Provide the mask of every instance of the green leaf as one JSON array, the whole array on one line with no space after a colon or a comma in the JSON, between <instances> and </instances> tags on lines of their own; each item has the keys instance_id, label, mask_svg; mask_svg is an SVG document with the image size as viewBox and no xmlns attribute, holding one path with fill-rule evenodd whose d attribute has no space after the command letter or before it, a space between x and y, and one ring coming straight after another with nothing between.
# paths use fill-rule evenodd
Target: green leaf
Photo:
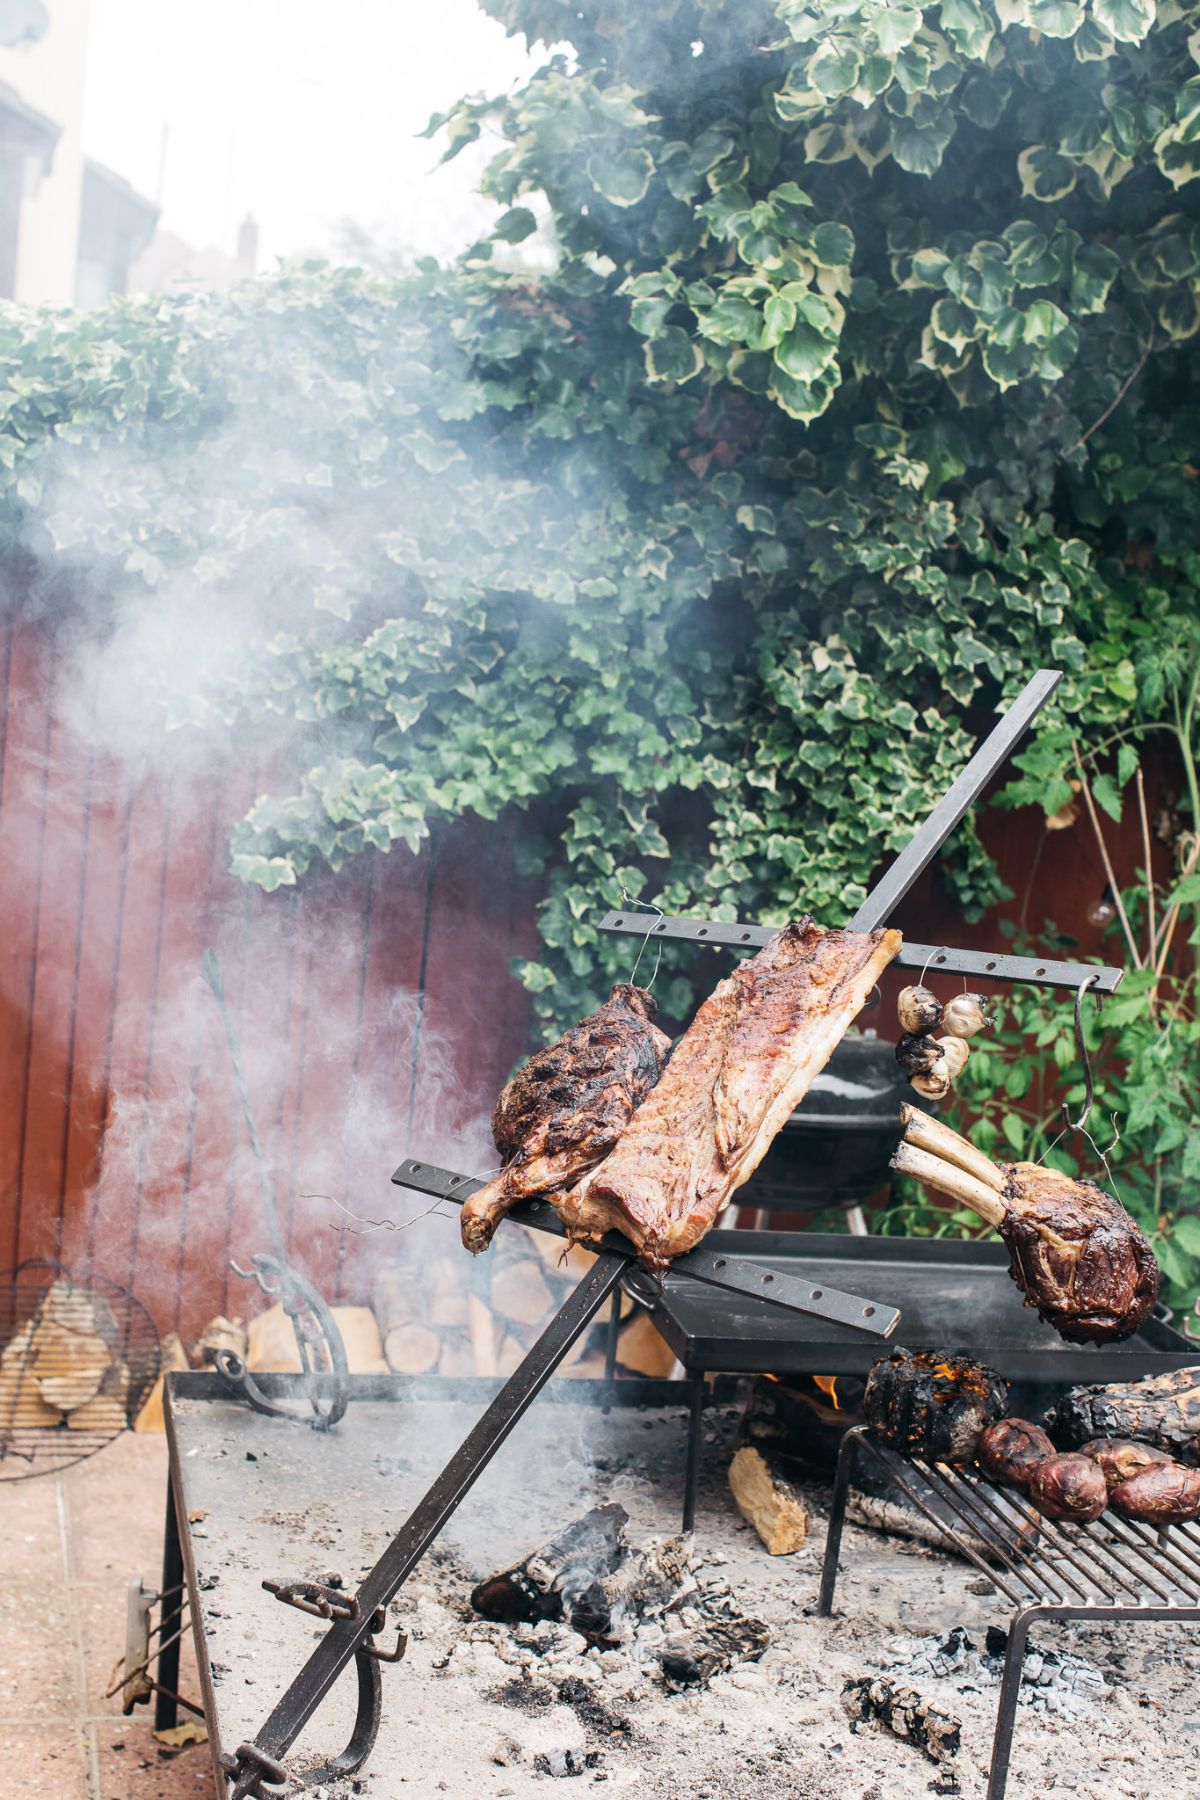
<instances>
[{"instance_id":1,"label":"green leaf","mask_svg":"<svg viewBox=\"0 0 1200 1800\"><path fill-rule=\"evenodd\" d=\"M828 221L816 226L807 249L820 267L836 267L850 264L854 256L855 242L852 231L846 225L833 221Z\"/></svg>"},{"instance_id":2,"label":"green leaf","mask_svg":"<svg viewBox=\"0 0 1200 1800\"><path fill-rule=\"evenodd\" d=\"M1176 1218L1171 1229L1171 1242L1191 1256L1200 1257L1200 1217L1193 1214L1186 1214Z\"/></svg>"},{"instance_id":3,"label":"green leaf","mask_svg":"<svg viewBox=\"0 0 1200 1800\"><path fill-rule=\"evenodd\" d=\"M1044 203L1049 203L1064 197L1073 190L1077 179L1077 167L1060 153L1046 146L1033 146L1023 151L1018 157L1017 166L1022 192L1027 196Z\"/></svg>"},{"instance_id":4,"label":"green leaf","mask_svg":"<svg viewBox=\"0 0 1200 1800\"><path fill-rule=\"evenodd\" d=\"M832 341L828 333L817 329L803 318L797 322L775 347L774 359L778 367L787 375L798 381L810 383L827 370L836 357L836 342Z\"/></svg>"},{"instance_id":5,"label":"green leaf","mask_svg":"<svg viewBox=\"0 0 1200 1800\"><path fill-rule=\"evenodd\" d=\"M1103 772L1094 778L1090 784L1093 798L1098 806L1111 818L1119 824L1122 816L1122 804L1120 795L1110 775Z\"/></svg>"},{"instance_id":6,"label":"green leaf","mask_svg":"<svg viewBox=\"0 0 1200 1800\"><path fill-rule=\"evenodd\" d=\"M530 209L522 206L508 208L501 216L493 228L493 235L514 244L522 241L532 234L537 225L536 217Z\"/></svg>"},{"instance_id":7,"label":"green leaf","mask_svg":"<svg viewBox=\"0 0 1200 1800\"><path fill-rule=\"evenodd\" d=\"M848 39L831 37L820 46L810 60L807 69L807 78L812 87L827 99L833 100L850 93L857 84L862 69L862 56L856 45Z\"/></svg>"},{"instance_id":8,"label":"green leaf","mask_svg":"<svg viewBox=\"0 0 1200 1800\"><path fill-rule=\"evenodd\" d=\"M1029 9L1029 25L1046 36L1052 38L1067 39L1073 37L1084 21L1085 13L1083 5L1070 0L1032 0Z\"/></svg>"},{"instance_id":9,"label":"green leaf","mask_svg":"<svg viewBox=\"0 0 1200 1800\"><path fill-rule=\"evenodd\" d=\"M880 50L891 56L902 50L913 41L921 27L922 15L918 8L900 4L891 4L879 6L871 21Z\"/></svg>"},{"instance_id":10,"label":"green leaf","mask_svg":"<svg viewBox=\"0 0 1200 1800\"><path fill-rule=\"evenodd\" d=\"M1092 0L1092 13L1097 24L1118 42L1140 43L1152 27L1155 16L1155 0Z\"/></svg>"},{"instance_id":11,"label":"green leaf","mask_svg":"<svg viewBox=\"0 0 1200 1800\"><path fill-rule=\"evenodd\" d=\"M595 152L588 158L586 165L587 175L592 185L610 204L622 208L632 207L646 196L654 170L654 163L648 151L640 145L615 146Z\"/></svg>"},{"instance_id":12,"label":"green leaf","mask_svg":"<svg viewBox=\"0 0 1200 1800\"><path fill-rule=\"evenodd\" d=\"M645 367L651 379L685 383L694 377L704 365L702 353L689 334L680 327L671 325L645 344Z\"/></svg>"}]
</instances>

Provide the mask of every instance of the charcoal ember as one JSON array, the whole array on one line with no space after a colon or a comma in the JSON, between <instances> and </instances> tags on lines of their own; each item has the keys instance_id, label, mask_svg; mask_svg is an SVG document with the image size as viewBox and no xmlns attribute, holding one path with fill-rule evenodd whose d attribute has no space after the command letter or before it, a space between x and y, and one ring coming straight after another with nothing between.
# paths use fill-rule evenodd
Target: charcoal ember
<instances>
[{"instance_id":1,"label":"charcoal ember","mask_svg":"<svg viewBox=\"0 0 1200 1800\"><path fill-rule=\"evenodd\" d=\"M762 1621L752 1618L712 1621L704 1626L674 1634L663 1645L659 1654L664 1675L669 1685L676 1687L695 1687L703 1685L738 1662L758 1660L770 1643L769 1629Z\"/></svg>"},{"instance_id":2,"label":"charcoal ember","mask_svg":"<svg viewBox=\"0 0 1200 1800\"><path fill-rule=\"evenodd\" d=\"M1122 1439L1094 1439L1082 1445L1078 1452L1095 1460L1104 1474L1110 1493L1117 1487L1150 1467L1173 1462L1168 1453L1152 1446Z\"/></svg>"},{"instance_id":3,"label":"charcoal ember","mask_svg":"<svg viewBox=\"0 0 1200 1800\"><path fill-rule=\"evenodd\" d=\"M965 1356L925 1351L914 1353L900 1346L872 1366L863 1400L863 1415L873 1434L899 1451L931 1461L958 1462L973 1460L984 1428L1004 1415L1009 1386L994 1370Z\"/></svg>"},{"instance_id":4,"label":"charcoal ember","mask_svg":"<svg viewBox=\"0 0 1200 1800\"><path fill-rule=\"evenodd\" d=\"M602 1760L602 1753L570 1747L534 1754L534 1767L538 1772L555 1777L579 1777L599 1767Z\"/></svg>"},{"instance_id":5,"label":"charcoal ember","mask_svg":"<svg viewBox=\"0 0 1200 1800\"><path fill-rule=\"evenodd\" d=\"M915 1689L898 1685L886 1679L862 1677L846 1680L841 1693L842 1708L853 1723L878 1723L922 1751L935 1763L950 1761L957 1753L961 1743L961 1721L922 1698Z\"/></svg>"},{"instance_id":6,"label":"charcoal ember","mask_svg":"<svg viewBox=\"0 0 1200 1800\"><path fill-rule=\"evenodd\" d=\"M629 1516L618 1503L607 1503L593 1508L515 1566L492 1575L475 1587L470 1597L473 1609L487 1619L511 1623L563 1618L566 1595L585 1587L596 1577L607 1575L617 1567L625 1553L624 1530Z\"/></svg>"},{"instance_id":7,"label":"charcoal ember","mask_svg":"<svg viewBox=\"0 0 1200 1800\"><path fill-rule=\"evenodd\" d=\"M1029 1477L1027 1491L1031 1503L1044 1517L1059 1520L1087 1522L1097 1519L1105 1509L1108 1497L1107 1483L1100 1466L1089 1457L1070 1453L1052 1455L1037 1464Z\"/></svg>"},{"instance_id":8,"label":"charcoal ember","mask_svg":"<svg viewBox=\"0 0 1200 1800\"><path fill-rule=\"evenodd\" d=\"M1126 1517L1160 1525L1179 1523L1193 1519L1200 1513L1200 1470L1186 1468L1174 1462L1162 1462L1144 1468L1112 1489L1109 1501L1115 1511Z\"/></svg>"},{"instance_id":9,"label":"charcoal ember","mask_svg":"<svg viewBox=\"0 0 1200 1800\"><path fill-rule=\"evenodd\" d=\"M1072 1387L1048 1415L1047 1426L1057 1442L1071 1449L1097 1438L1131 1439L1160 1448L1182 1463L1193 1465L1200 1461L1200 1369L1174 1370L1136 1382Z\"/></svg>"},{"instance_id":10,"label":"charcoal ember","mask_svg":"<svg viewBox=\"0 0 1200 1800\"><path fill-rule=\"evenodd\" d=\"M677 1537L650 1544L632 1554L615 1569L592 1580L571 1595L568 1614L571 1627L594 1644L615 1643L630 1635L638 1622L661 1613L681 1595L691 1576L688 1548L684 1540Z\"/></svg>"},{"instance_id":11,"label":"charcoal ember","mask_svg":"<svg viewBox=\"0 0 1200 1800\"><path fill-rule=\"evenodd\" d=\"M1038 1462L1055 1454L1055 1447L1048 1435L1042 1428L1025 1420L1011 1417L997 1421L985 1428L979 1440L978 1460L985 1473L997 1480L1016 1486L1025 1486Z\"/></svg>"}]
</instances>

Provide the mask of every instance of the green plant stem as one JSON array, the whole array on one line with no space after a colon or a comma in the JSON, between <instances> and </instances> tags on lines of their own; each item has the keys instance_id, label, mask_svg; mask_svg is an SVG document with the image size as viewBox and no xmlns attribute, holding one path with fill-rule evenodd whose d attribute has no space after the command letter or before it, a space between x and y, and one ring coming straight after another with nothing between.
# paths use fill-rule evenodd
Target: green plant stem
<instances>
[{"instance_id":1,"label":"green plant stem","mask_svg":"<svg viewBox=\"0 0 1200 1800\"><path fill-rule=\"evenodd\" d=\"M1073 742L1072 747L1081 787L1093 832L1100 851L1103 865L1129 951L1135 965L1139 970L1143 965L1122 900L1119 887L1099 821L1077 745Z\"/></svg>"}]
</instances>

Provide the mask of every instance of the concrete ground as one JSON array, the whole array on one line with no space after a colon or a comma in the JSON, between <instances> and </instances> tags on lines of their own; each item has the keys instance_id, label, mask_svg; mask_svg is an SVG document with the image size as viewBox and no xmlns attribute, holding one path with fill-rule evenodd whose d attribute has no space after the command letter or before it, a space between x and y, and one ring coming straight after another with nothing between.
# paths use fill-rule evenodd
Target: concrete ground
<instances>
[{"instance_id":1,"label":"concrete ground","mask_svg":"<svg viewBox=\"0 0 1200 1800\"><path fill-rule=\"evenodd\" d=\"M204 1744L171 1755L153 1739L152 1704L123 1719L119 1697L104 1697L124 1648L126 1590L130 1576L141 1575L156 1586L160 1575L167 1461L164 1437L123 1435L95 1456L60 1474L0 1484L0 1793L24 1800L213 1800L212 1764ZM190 1642L185 1639L180 1691L189 1698L199 1698Z\"/></svg>"}]
</instances>

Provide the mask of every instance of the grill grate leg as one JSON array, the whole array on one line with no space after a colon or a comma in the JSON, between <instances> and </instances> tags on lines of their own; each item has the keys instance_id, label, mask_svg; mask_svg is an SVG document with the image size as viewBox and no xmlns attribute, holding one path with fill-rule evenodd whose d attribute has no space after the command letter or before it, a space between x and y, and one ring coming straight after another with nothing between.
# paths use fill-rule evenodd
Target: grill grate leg
<instances>
[{"instance_id":1,"label":"grill grate leg","mask_svg":"<svg viewBox=\"0 0 1200 1800\"><path fill-rule=\"evenodd\" d=\"M689 1416L682 1523L681 1529L686 1534L694 1528L702 1441L703 1414L706 1396L704 1372L698 1369L692 1376L689 1395Z\"/></svg>"},{"instance_id":2,"label":"grill grate leg","mask_svg":"<svg viewBox=\"0 0 1200 1800\"><path fill-rule=\"evenodd\" d=\"M160 1619L160 1641L163 1646L158 1658L157 1679L159 1686L155 1699L155 1731L172 1729L178 1722L177 1694L181 1646L179 1622L185 1599L183 1562L174 1493L169 1473L167 1484Z\"/></svg>"}]
</instances>

